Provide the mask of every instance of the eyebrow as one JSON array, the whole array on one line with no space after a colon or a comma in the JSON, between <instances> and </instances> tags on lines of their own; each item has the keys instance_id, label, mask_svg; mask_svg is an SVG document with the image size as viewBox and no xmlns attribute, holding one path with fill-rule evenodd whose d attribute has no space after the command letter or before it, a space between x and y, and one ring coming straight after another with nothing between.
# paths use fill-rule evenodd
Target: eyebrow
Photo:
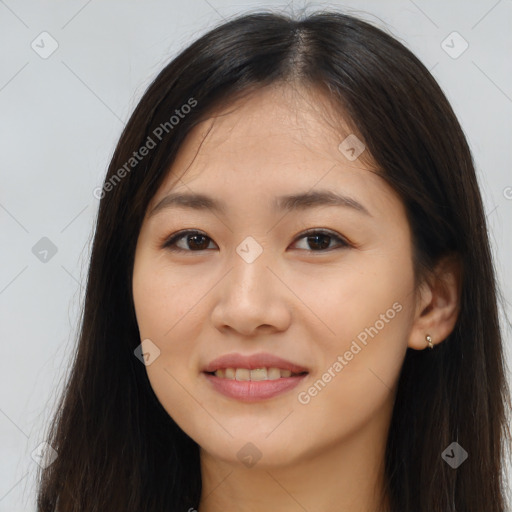
<instances>
[{"instance_id":1,"label":"eyebrow","mask_svg":"<svg viewBox=\"0 0 512 512\"><path fill-rule=\"evenodd\" d=\"M296 211L325 206L334 206L350 208L366 215L372 217L369 211L363 205L353 198L333 192L329 190L318 190L282 196L275 198L272 204L274 211ZM157 203L149 214L150 218L160 211L164 209L175 207L189 208L195 210L208 210L226 215L226 208L225 204L212 197L198 193L170 193Z\"/></svg>"}]
</instances>

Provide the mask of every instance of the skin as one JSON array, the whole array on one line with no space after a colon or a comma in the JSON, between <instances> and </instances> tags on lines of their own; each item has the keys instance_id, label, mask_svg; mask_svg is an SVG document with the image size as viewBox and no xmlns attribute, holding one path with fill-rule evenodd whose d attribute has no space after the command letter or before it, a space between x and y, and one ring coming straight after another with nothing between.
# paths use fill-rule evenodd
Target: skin
<instances>
[{"instance_id":1,"label":"skin","mask_svg":"<svg viewBox=\"0 0 512 512\"><path fill-rule=\"evenodd\" d=\"M346 135L326 121L327 104L320 94L275 86L256 93L197 125L183 144L170 172L148 207L148 213L171 191L203 193L225 202L225 214L173 206L145 216L137 244L133 276L133 295L141 339L151 339L161 353L146 369L153 390L167 412L200 447L203 490L198 512L278 510L284 512L378 511L383 485L384 453L399 373L407 348L425 350L427 332L437 344L453 330L458 310L458 269L446 261L439 265L439 277L414 288L411 235L403 204L391 187L368 167L372 163L366 151L352 162L337 148ZM261 402L243 403L215 392L200 370L215 357L232 352L247 354L267 351L308 368L310 373L299 387ZM348 206L325 206L281 213L272 212L271 201L276 196L326 188L354 198L368 210L369 216ZM307 403L299 403L299 393L306 392L349 349L359 333L372 326L397 302L401 307L350 361ZM321 238L329 247L323 250L300 234L310 228L333 231L350 243L342 246L335 238ZM248 235L255 239L264 252L249 264L235 250ZM207 238L178 240L179 253L162 246L171 235L185 228L204 232ZM247 467L236 454L250 441L262 455L255 465Z\"/></svg>"}]
</instances>

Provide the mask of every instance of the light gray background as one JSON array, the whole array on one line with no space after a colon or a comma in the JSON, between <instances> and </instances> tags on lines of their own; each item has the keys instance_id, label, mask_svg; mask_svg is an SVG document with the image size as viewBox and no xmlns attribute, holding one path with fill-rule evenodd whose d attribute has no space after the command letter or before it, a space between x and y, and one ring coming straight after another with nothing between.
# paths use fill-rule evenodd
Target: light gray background
<instances>
[{"instance_id":1,"label":"light gray background","mask_svg":"<svg viewBox=\"0 0 512 512\"><path fill-rule=\"evenodd\" d=\"M26 1L0 0L0 223L1 249L0 272L1 385L0 394L0 511L17 512L35 510L34 499L36 464L30 455L44 439L44 426L50 417L76 344L75 337L98 201L91 193L101 182L125 122L150 81L176 53L223 18L257 8L300 10L306 3L298 0L292 3L216 0L139 1ZM396 0L308 3L308 11L331 6L373 21L404 42L430 68L451 102L470 141L485 201L499 280L508 303L507 314L511 318L512 276L509 264L512 253L512 197L511 148L512 117L511 0L454 1ZM42 263L31 250L42 237L48 237L57 248L57 254ZM49 36L39 36L45 30L58 42L58 49L45 60L31 48L32 41L41 51L50 49ZM452 46L451 53L461 51L463 42L455 36L445 39L456 30L470 46L455 59L441 47ZM505 330L508 362L512 361L510 327Z\"/></svg>"}]
</instances>

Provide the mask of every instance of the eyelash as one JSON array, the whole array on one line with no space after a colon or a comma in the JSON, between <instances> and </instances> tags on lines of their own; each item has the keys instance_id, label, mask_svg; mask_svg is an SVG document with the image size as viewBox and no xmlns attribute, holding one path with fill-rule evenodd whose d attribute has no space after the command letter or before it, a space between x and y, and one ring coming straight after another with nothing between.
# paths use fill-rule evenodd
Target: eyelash
<instances>
[{"instance_id":1,"label":"eyelash","mask_svg":"<svg viewBox=\"0 0 512 512\"><path fill-rule=\"evenodd\" d=\"M340 246L328 249L313 250L301 249L310 252L320 253L325 252L329 252L335 249L343 249L353 246L347 240L334 232L330 230L318 229L313 228L302 233L292 242L295 243L304 238L315 235L325 235L338 242ZM176 242L189 235L201 235L213 242L214 241L203 232L195 230L183 230L172 235L163 242L162 248L164 248L174 252L203 252L208 249L197 250L183 249L176 246Z\"/></svg>"}]
</instances>

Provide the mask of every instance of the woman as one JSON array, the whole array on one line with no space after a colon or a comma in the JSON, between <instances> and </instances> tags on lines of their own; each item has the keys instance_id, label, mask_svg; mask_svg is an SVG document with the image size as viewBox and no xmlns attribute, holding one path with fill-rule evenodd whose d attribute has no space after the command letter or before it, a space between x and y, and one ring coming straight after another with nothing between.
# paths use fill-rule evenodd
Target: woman
<instances>
[{"instance_id":1,"label":"woman","mask_svg":"<svg viewBox=\"0 0 512 512\"><path fill-rule=\"evenodd\" d=\"M506 506L502 473L509 400L497 311L496 287L482 202L468 145L456 117L431 74L403 45L370 24L335 12L314 14L300 20L266 12L237 17L205 34L168 64L146 91L121 136L102 188L94 192L101 200L91 260L79 346L70 379L48 438L59 457L42 472L38 497L39 511L193 511L249 510L502 512Z\"/></svg>"}]
</instances>

